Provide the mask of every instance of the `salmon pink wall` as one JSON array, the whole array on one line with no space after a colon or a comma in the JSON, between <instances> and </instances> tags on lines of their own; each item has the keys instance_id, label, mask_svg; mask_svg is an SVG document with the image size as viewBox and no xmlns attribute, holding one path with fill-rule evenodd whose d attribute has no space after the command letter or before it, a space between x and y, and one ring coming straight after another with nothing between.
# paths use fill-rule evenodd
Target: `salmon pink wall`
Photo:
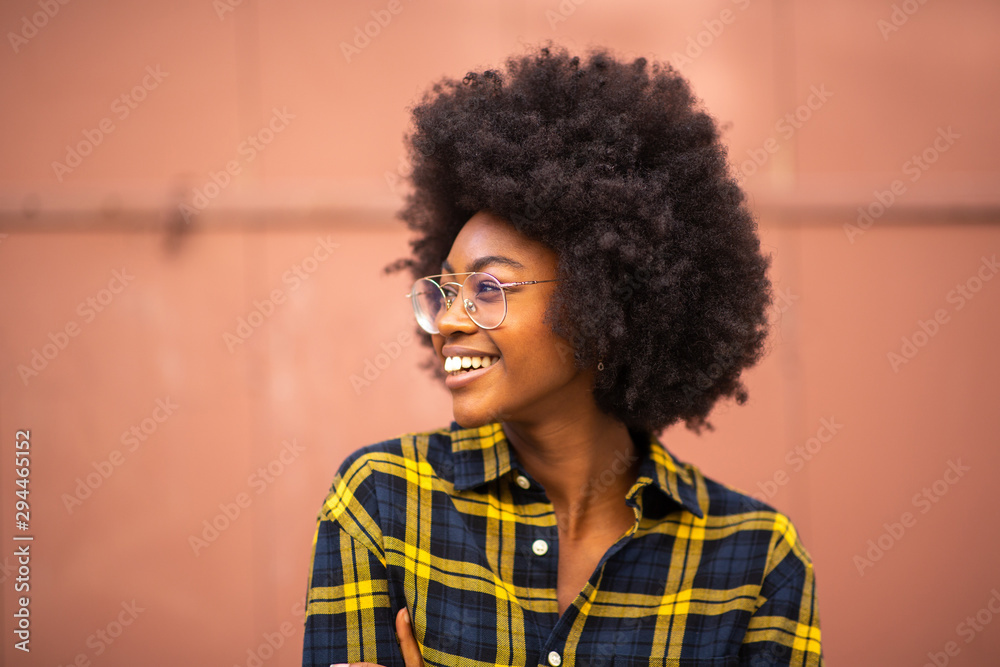
<instances>
[{"instance_id":1,"label":"salmon pink wall","mask_svg":"<svg viewBox=\"0 0 1000 667\"><path fill-rule=\"evenodd\" d=\"M769 354L747 377L749 404L722 404L713 415L715 430L698 437L677 426L662 434L669 449L720 479L765 499L793 517L816 564L826 656L830 665L988 665L1000 654L1000 519L992 505L998 463L1000 348L1000 167L995 112L1000 96L1000 5L989 0L807 3L787 0L640 0L283 2L204 0L152 3L9 0L0 7L0 379L0 654L4 665L296 665L301 659L302 605L316 515L338 463L359 446L406 432L446 426L451 417L449 395L418 367L426 352L416 340L403 276L383 276L381 267L407 252L407 235L393 216L404 194L406 110L435 79L494 64L548 38L575 51L606 44L623 56L673 61L719 121L758 218L776 289ZM16 455L18 429L30 430L29 528L16 526ZM30 654L15 649L20 578L30 581ZM30 543L29 575L18 575L15 549Z\"/></svg>"}]
</instances>

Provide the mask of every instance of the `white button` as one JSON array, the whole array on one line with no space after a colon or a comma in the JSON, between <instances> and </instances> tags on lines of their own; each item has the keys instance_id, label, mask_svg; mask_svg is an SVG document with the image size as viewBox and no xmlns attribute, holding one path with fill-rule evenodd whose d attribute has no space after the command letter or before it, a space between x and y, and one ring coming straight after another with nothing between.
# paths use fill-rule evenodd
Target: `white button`
<instances>
[{"instance_id":1,"label":"white button","mask_svg":"<svg viewBox=\"0 0 1000 667\"><path fill-rule=\"evenodd\" d=\"M528 489L530 486L530 481L526 477L522 475L518 475L515 480L518 485L523 489Z\"/></svg>"},{"instance_id":2,"label":"white button","mask_svg":"<svg viewBox=\"0 0 1000 667\"><path fill-rule=\"evenodd\" d=\"M561 657L559 653L555 651L551 651L548 655L548 663L553 667L558 667L561 663Z\"/></svg>"},{"instance_id":3,"label":"white button","mask_svg":"<svg viewBox=\"0 0 1000 667\"><path fill-rule=\"evenodd\" d=\"M546 554L548 550L548 545L546 541L541 539L539 539L533 542L532 549L536 555L541 556ZM551 661L551 656L555 655L557 660L559 659L558 654L554 652L550 654L550 663Z\"/></svg>"}]
</instances>

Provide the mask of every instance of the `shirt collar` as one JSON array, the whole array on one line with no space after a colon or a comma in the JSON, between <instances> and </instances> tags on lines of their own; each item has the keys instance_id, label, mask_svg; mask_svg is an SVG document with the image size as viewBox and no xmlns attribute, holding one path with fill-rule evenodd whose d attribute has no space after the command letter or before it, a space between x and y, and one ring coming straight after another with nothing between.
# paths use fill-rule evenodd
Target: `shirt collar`
<instances>
[{"instance_id":1,"label":"shirt collar","mask_svg":"<svg viewBox=\"0 0 1000 667\"><path fill-rule=\"evenodd\" d=\"M467 490L498 478L515 469L522 470L499 422L473 428L463 428L453 420L450 429L454 476L454 485L457 490ZM632 498L641 493L646 486L651 486L698 517L703 519L704 515L699 504L692 466L680 461L670 453L654 435L649 434L648 449L640 466L637 482L629 492L628 497Z\"/></svg>"}]
</instances>

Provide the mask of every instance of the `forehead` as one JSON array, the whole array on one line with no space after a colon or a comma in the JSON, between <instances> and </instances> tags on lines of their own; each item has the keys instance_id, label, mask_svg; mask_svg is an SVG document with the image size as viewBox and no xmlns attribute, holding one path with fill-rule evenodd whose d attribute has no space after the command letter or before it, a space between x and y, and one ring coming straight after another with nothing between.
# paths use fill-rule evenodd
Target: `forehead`
<instances>
[{"instance_id":1,"label":"forehead","mask_svg":"<svg viewBox=\"0 0 1000 667\"><path fill-rule=\"evenodd\" d=\"M444 270L459 271L480 270L486 267L472 267L484 259L490 259L490 266L505 266L513 270L542 271L554 274L558 259L556 253L543 244L522 234L512 224L486 211L481 211L470 218L459 232L443 265Z\"/></svg>"}]
</instances>

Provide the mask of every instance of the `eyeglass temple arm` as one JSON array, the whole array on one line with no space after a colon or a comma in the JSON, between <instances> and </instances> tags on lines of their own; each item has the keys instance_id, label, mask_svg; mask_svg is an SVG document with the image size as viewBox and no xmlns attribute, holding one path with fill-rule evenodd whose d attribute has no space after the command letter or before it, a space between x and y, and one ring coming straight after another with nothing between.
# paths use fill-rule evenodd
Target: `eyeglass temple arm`
<instances>
[{"instance_id":1,"label":"eyeglass temple arm","mask_svg":"<svg viewBox=\"0 0 1000 667\"><path fill-rule=\"evenodd\" d=\"M562 279L551 279L549 280L531 281L527 281L504 283L499 283L499 287L510 287L515 286L535 284L551 282L556 282Z\"/></svg>"}]
</instances>

